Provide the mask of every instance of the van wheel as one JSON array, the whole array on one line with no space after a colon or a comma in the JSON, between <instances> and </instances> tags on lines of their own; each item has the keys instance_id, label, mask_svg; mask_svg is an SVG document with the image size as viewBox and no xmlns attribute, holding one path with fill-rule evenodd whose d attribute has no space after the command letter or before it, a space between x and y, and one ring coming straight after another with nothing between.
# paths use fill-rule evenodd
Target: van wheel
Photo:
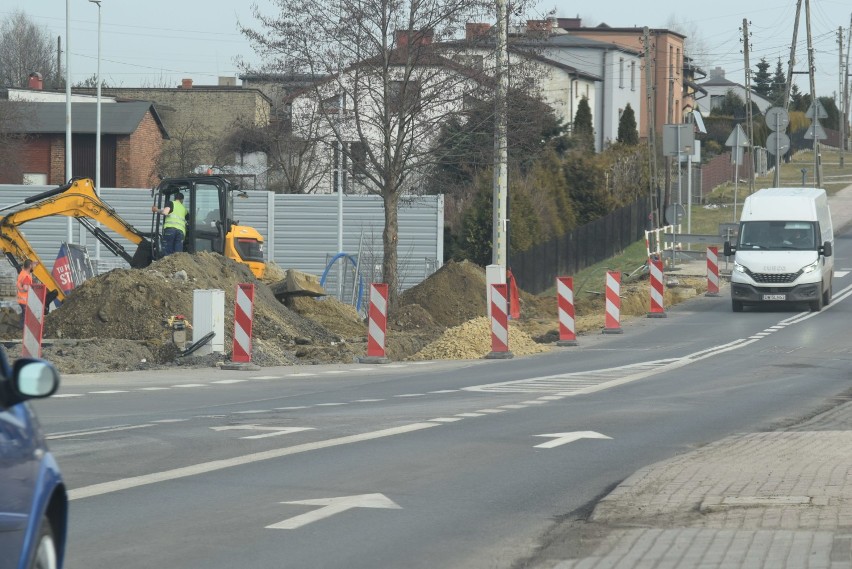
<instances>
[{"instance_id":1,"label":"van wheel","mask_svg":"<svg viewBox=\"0 0 852 569\"><path fill-rule=\"evenodd\" d=\"M732 311L735 312L743 312L743 305L742 301L732 300Z\"/></svg>"},{"instance_id":2,"label":"van wheel","mask_svg":"<svg viewBox=\"0 0 852 569\"><path fill-rule=\"evenodd\" d=\"M827 306L830 304L832 296L832 287L830 284L829 286L825 291L823 294L823 305Z\"/></svg>"},{"instance_id":3,"label":"van wheel","mask_svg":"<svg viewBox=\"0 0 852 569\"><path fill-rule=\"evenodd\" d=\"M823 307L824 303L824 294L820 294L817 300L810 302L810 312L820 312Z\"/></svg>"}]
</instances>

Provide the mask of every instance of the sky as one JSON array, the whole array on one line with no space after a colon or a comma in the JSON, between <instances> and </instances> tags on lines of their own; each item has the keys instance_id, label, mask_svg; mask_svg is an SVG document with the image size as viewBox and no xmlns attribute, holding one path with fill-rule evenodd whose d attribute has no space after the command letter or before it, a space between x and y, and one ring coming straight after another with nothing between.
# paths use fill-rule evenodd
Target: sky
<instances>
[{"instance_id":1,"label":"sky","mask_svg":"<svg viewBox=\"0 0 852 569\"><path fill-rule=\"evenodd\" d=\"M190 78L198 85L216 85L219 76L236 77L241 71L235 60L238 55L255 66L263 65L237 27L238 22L251 27L256 24L250 7L256 2L264 13L273 13L272 0L151 0L141 1L101 0L102 20L101 71L107 85L131 87L178 86L183 78ZM753 70L762 57L769 61L772 74L779 56L786 70L794 29L797 0L719 0L694 4L680 0L600 0L595 3L577 3L564 0L539 0L530 17L541 17L552 9L560 17L581 17L584 25L606 24L612 27L676 28L687 36L686 52L706 71L720 66L730 80L744 84L743 20L747 18L750 35L750 65ZM93 76L97 69L97 5L85 0L4 0L0 6L0 21L20 9L38 25L46 28L52 36L66 36L66 4L70 3L71 36L70 45L72 84ZM817 96L831 96L840 89L840 59L837 28L843 27L844 57L852 13L850 0L810 0L811 30L816 72ZM797 43L795 72L794 81L802 92L808 92L806 22L803 0Z\"/></svg>"}]
</instances>

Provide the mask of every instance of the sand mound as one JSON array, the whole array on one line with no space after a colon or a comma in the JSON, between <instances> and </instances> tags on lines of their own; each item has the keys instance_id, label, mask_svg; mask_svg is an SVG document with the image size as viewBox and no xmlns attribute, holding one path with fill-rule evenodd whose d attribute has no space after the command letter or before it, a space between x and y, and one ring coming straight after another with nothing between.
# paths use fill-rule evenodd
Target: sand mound
<instances>
[{"instance_id":1,"label":"sand mound","mask_svg":"<svg viewBox=\"0 0 852 569\"><path fill-rule=\"evenodd\" d=\"M484 269L468 261L457 262L450 261L422 282L401 294L399 301L400 307L412 304L419 304L431 317L434 323L443 327L451 327L486 314L486 282Z\"/></svg>"},{"instance_id":2,"label":"sand mound","mask_svg":"<svg viewBox=\"0 0 852 569\"><path fill-rule=\"evenodd\" d=\"M448 330L439 338L431 343L409 359L416 360L449 359L474 359L481 358L491 352L491 335L490 322L487 317L481 317L469 321ZM549 351L549 347L537 343L528 335L516 327L514 323L509 324L509 350L516 355L529 355Z\"/></svg>"}]
</instances>

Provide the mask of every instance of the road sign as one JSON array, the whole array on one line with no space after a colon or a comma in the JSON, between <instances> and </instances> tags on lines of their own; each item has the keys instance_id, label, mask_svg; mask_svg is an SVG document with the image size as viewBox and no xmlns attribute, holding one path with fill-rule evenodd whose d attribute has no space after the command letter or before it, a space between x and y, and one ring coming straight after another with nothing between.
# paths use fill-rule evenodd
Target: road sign
<instances>
[{"instance_id":1,"label":"road sign","mask_svg":"<svg viewBox=\"0 0 852 569\"><path fill-rule=\"evenodd\" d=\"M768 128L772 131L782 132L785 131L790 122L789 115L785 109L780 107L770 107L765 113L765 121Z\"/></svg>"},{"instance_id":2,"label":"road sign","mask_svg":"<svg viewBox=\"0 0 852 569\"><path fill-rule=\"evenodd\" d=\"M354 508L402 509L400 506L382 494L376 493L322 499L282 502L284 504L323 506L319 509L293 517L278 523L266 526L267 529L296 529L308 524Z\"/></svg>"},{"instance_id":3,"label":"road sign","mask_svg":"<svg viewBox=\"0 0 852 569\"><path fill-rule=\"evenodd\" d=\"M805 139L811 140L815 138L822 140L827 138L827 134L821 125L817 121L809 127L804 136Z\"/></svg>"},{"instance_id":4,"label":"road sign","mask_svg":"<svg viewBox=\"0 0 852 569\"><path fill-rule=\"evenodd\" d=\"M725 146L732 147L737 146L742 147L746 147L750 146L750 142L741 126L742 125L737 124L734 129L729 136L725 143Z\"/></svg>"},{"instance_id":5,"label":"road sign","mask_svg":"<svg viewBox=\"0 0 852 569\"><path fill-rule=\"evenodd\" d=\"M821 102L817 100L815 105L813 101L804 115L811 119L824 119L829 117L824 107ZM814 117L815 111L816 106L816 117Z\"/></svg>"},{"instance_id":6,"label":"road sign","mask_svg":"<svg viewBox=\"0 0 852 569\"><path fill-rule=\"evenodd\" d=\"M674 157L682 154L691 153L691 150L694 146L694 124L683 123L681 124L665 124L663 131L663 151L664 155Z\"/></svg>"},{"instance_id":7,"label":"road sign","mask_svg":"<svg viewBox=\"0 0 852 569\"><path fill-rule=\"evenodd\" d=\"M766 148L768 152L774 155L783 155L790 147L790 140L788 135L783 132L773 132L767 137Z\"/></svg>"}]
</instances>

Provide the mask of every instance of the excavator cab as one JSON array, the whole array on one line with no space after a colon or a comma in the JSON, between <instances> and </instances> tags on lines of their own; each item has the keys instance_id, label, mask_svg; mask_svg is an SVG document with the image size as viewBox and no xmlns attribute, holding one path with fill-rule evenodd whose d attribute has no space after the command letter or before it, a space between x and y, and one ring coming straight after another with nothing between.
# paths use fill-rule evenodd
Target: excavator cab
<instances>
[{"instance_id":1,"label":"excavator cab","mask_svg":"<svg viewBox=\"0 0 852 569\"><path fill-rule=\"evenodd\" d=\"M247 265L259 279L264 275L265 263L263 257L263 238L255 228L240 225L234 218L233 195L248 196L228 180L220 176L190 176L180 178L170 178L162 180L155 190L155 197L157 205L160 209L169 203L178 191L184 195L184 203L188 212L186 237L184 243L184 251L191 253L202 251L216 252L236 261ZM154 213L154 234L161 235L164 218ZM161 256L159 249L156 256Z\"/></svg>"}]
</instances>

